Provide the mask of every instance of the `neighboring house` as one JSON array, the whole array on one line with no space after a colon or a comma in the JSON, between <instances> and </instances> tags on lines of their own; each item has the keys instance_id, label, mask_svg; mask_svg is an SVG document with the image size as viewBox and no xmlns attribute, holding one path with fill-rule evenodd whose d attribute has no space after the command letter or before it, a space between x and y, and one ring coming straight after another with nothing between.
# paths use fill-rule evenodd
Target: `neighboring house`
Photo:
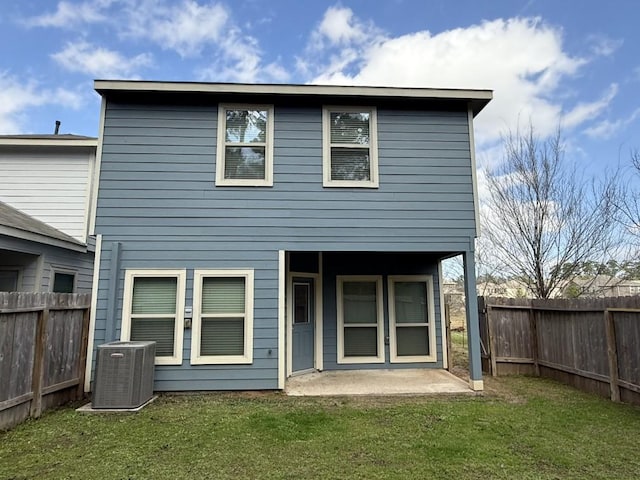
<instances>
[{"instance_id":1,"label":"neighboring house","mask_svg":"<svg viewBox=\"0 0 640 480\"><path fill-rule=\"evenodd\" d=\"M514 298L533 298L533 295L525 283L517 280L508 280L501 282L494 282L490 281L484 282L479 282L477 286L478 296Z\"/></svg>"},{"instance_id":2,"label":"neighboring house","mask_svg":"<svg viewBox=\"0 0 640 480\"><path fill-rule=\"evenodd\" d=\"M570 297L591 297L596 298L609 297L632 296L640 295L640 280L628 279L606 275L597 275L593 277L579 277L572 280L564 289L565 296Z\"/></svg>"},{"instance_id":3,"label":"neighboring house","mask_svg":"<svg viewBox=\"0 0 640 480\"><path fill-rule=\"evenodd\" d=\"M87 236L90 211L91 189L97 142L95 138L71 135L1 135L0 143L0 291L34 291L86 293L91 292L95 241Z\"/></svg>"},{"instance_id":4,"label":"neighboring house","mask_svg":"<svg viewBox=\"0 0 640 480\"><path fill-rule=\"evenodd\" d=\"M113 340L150 339L157 341L155 387L157 391L283 389L289 376L314 370L416 368L445 368L448 361L442 323L443 313L441 260L462 254L466 279L471 388L482 390L473 249L478 219L472 120L491 99L491 91L327 86L96 81L95 88L103 97L98 154L99 183L95 223L98 266L91 347Z\"/></svg>"}]
</instances>

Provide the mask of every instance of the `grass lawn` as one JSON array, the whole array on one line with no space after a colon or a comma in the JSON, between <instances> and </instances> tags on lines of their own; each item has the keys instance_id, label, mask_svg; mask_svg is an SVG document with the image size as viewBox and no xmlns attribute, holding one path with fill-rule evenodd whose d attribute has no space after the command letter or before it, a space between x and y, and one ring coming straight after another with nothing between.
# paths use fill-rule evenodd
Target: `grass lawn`
<instances>
[{"instance_id":1,"label":"grass lawn","mask_svg":"<svg viewBox=\"0 0 640 480\"><path fill-rule=\"evenodd\" d=\"M628 479L640 477L640 408L612 403L547 380L521 377L486 379L487 392L481 397L405 397L291 398L275 393L163 396L138 414L78 414L71 407L45 413L39 420L25 422L10 432L0 433L0 479L138 479L359 478L548 479L597 478Z\"/></svg>"}]
</instances>

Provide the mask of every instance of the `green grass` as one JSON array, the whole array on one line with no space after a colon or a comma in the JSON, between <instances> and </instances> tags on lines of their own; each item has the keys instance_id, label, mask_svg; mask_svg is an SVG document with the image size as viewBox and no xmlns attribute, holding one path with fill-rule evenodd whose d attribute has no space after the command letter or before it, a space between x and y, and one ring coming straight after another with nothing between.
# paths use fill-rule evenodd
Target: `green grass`
<instances>
[{"instance_id":1,"label":"green grass","mask_svg":"<svg viewBox=\"0 0 640 480\"><path fill-rule=\"evenodd\" d=\"M640 436L640 408L613 403L546 380L521 377L487 379L487 393L481 397L414 397L290 398L280 394L221 394L161 397L138 414L80 414L69 408L48 412L38 420L26 422L11 431L0 434L0 479L146 479L351 478L372 479L381 478L528 479L639 478L640 456L637 449Z\"/></svg>"}]
</instances>

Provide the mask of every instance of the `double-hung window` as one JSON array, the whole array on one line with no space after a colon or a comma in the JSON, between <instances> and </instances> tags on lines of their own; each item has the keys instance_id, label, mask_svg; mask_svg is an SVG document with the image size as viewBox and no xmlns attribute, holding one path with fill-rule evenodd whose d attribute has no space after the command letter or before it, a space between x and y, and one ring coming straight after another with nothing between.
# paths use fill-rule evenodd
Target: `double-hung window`
<instances>
[{"instance_id":1,"label":"double-hung window","mask_svg":"<svg viewBox=\"0 0 640 480\"><path fill-rule=\"evenodd\" d=\"M378 276L337 276L337 295L338 333L337 337L338 349L337 363L384 363L384 338L382 297L382 278Z\"/></svg>"},{"instance_id":2,"label":"double-hung window","mask_svg":"<svg viewBox=\"0 0 640 480\"><path fill-rule=\"evenodd\" d=\"M218 121L218 134L216 168L216 186L273 186L273 105L238 105L220 104L219 108Z\"/></svg>"},{"instance_id":3,"label":"double-hung window","mask_svg":"<svg viewBox=\"0 0 640 480\"><path fill-rule=\"evenodd\" d=\"M363 187L374 188L378 187L377 121L377 113L374 107L323 107L323 186L328 187Z\"/></svg>"},{"instance_id":4,"label":"double-hung window","mask_svg":"<svg viewBox=\"0 0 640 480\"><path fill-rule=\"evenodd\" d=\"M182 360L185 296L185 282L186 274L185 270L127 270L125 276L125 288L123 300L123 313L121 331L121 340L156 341L156 364L180 365Z\"/></svg>"},{"instance_id":5,"label":"double-hung window","mask_svg":"<svg viewBox=\"0 0 640 480\"><path fill-rule=\"evenodd\" d=\"M250 364L253 359L253 293L254 275L253 270L196 270L194 274L194 293L191 364Z\"/></svg>"},{"instance_id":6,"label":"double-hung window","mask_svg":"<svg viewBox=\"0 0 640 480\"><path fill-rule=\"evenodd\" d=\"M432 276L388 276L389 315L390 323L390 360L395 363L410 362L433 362L437 361L433 285Z\"/></svg>"}]
</instances>

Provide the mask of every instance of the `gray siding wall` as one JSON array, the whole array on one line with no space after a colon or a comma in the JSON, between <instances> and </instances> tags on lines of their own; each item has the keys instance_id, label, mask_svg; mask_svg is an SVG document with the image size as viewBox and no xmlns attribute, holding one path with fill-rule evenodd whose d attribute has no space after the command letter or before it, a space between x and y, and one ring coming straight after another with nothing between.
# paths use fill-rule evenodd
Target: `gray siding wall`
<instances>
[{"instance_id":1,"label":"gray siding wall","mask_svg":"<svg viewBox=\"0 0 640 480\"><path fill-rule=\"evenodd\" d=\"M21 290L47 292L51 291L54 269L75 272L76 276L76 288L75 293L91 293L94 255L91 251L84 253L6 236L0 236L0 249L9 251L0 257L0 261L5 265L13 266L17 265L21 266Z\"/></svg>"},{"instance_id":2,"label":"gray siding wall","mask_svg":"<svg viewBox=\"0 0 640 480\"><path fill-rule=\"evenodd\" d=\"M378 108L379 189L322 188L322 105L301 107L275 104L274 120L274 187L216 187L214 183L216 163L217 105L135 105L107 102L95 232L104 235L96 321L95 345L108 341L114 330L119 335L125 269L152 268L187 268L187 305L192 305L193 268L250 268L255 269L254 365L189 366L190 331L186 329L183 366L163 366L156 368L156 390L277 388L277 250L308 251L448 252L468 250L475 233L472 177L466 112L403 111ZM121 243L116 293L109 290L112 242Z\"/></svg>"}]
</instances>

